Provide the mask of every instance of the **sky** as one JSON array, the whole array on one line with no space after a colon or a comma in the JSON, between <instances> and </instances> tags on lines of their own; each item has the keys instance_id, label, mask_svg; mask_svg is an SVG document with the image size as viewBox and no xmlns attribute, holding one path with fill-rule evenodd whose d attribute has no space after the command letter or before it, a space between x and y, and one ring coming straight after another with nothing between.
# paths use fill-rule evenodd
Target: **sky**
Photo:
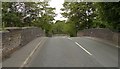
<instances>
[{"instance_id":1,"label":"sky","mask_svg":"<svg viewBox=\"0 0 120 69\"><path fill-rule=\"evenodd\" d=\"M67 20L63 17L62 17L61 13L60 15L61 11L60 9L64 7L63 6L62 4L64 3L64 0L51 0L49 4L51 5L49 6L56 8L55 12L57 15L55 18L55 20Z\"/></svg>"}]
</instances>

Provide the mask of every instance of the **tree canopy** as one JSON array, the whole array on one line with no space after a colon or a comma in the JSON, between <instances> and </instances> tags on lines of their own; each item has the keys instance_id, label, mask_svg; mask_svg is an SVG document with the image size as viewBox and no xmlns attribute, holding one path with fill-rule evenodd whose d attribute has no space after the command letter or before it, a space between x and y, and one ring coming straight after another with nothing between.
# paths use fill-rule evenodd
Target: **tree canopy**
<instances>
[{"instance_id":1,"label":"tree canopy","mask_svg":"<svg viewBox=\"0 0 120 69\"><path fill-rule=\"evenodd\" d=\"M49 2L3 2L2 5L2 21L4 26L7 27L21 27L32 26L41 27L44 31L45 29L46 34L47 32L48 34L49 28L51 28L51 25L50 25L53 21L56 14L54 12L55 8L50 7L48 3Z\"/></svg>"},{"instance_id":2,"label":"tree canopy","mask_svg":"<svg viewBox=\"0 0 120 69\"><path fill-rule=\"evenodd\" d=\"M3 2L2 5L2 21L4 26L7 27L18 27L31 26L40 27L44 30L46 34L63 34L61 33L67 34L71 36L76 36L77 32L81 30L93 28L108 28L115 31L120 31L120 2L66 2L63 4L63 8L61 8L63 17L68 18L66 21L62 21L58 20L54 23L53 22L56 15L54 10L56 9L51 7L50 7L48 3L49 2Z\"/></svg>"},{"instance_id":3,"label":"tree canopy","mask_svg":"<svg viewBox=\"0 0 120 69\"><path fill-rule=\"evenodd\" d=\"M62 13L61 13L64 17L68 18L67 22L73 25L76 28L74 28L76 32L84 29L97 28L108 28L115 31L119 31L120 30L119 26L120 26L120 2L114 3L116 2L66 2L63 4L64 8L60 9L64 12Z\"/></svg>"},{"instance_id":4,"label":"tree canopy","mask_svg":"<svg viewBox=\"0 0 120 69\"><path fill-rule=\"evenodd\" d=\"M107 23L106 25L108 26L105 26L116 31L120 31L120 2L107 2L109 3L105 2L107 3L97 3L97 6L100 18L101 18L101 20Z\"/></svg>"}]
</instances>

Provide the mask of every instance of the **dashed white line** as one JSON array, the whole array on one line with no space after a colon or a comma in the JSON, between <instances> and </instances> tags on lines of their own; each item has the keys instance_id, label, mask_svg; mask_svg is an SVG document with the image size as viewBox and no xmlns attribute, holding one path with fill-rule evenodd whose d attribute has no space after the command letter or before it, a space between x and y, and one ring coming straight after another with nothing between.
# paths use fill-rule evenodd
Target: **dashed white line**
<instances>
[{"instance_id":1,"label":"dashed white line","mask_svg":"<svg viewBox=\"0 0 120 69\"><path fill-rule=\"evenodd\" d=\"M81 48L87 53L90 55L93 55L83 47L77 42L74 43L76 44Z\"/></svg>"}]
</instances>

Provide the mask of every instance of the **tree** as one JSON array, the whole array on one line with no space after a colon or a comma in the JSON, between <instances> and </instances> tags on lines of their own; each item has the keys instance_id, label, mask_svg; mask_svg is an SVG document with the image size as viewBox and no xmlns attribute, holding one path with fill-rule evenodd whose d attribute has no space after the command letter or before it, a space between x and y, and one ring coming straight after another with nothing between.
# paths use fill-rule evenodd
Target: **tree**
<instances>
[{"instance_id":1,"label":"tree","mask_svg":"<svg viewBox=\"0 0 120 69\"><path fill-rule=\"evenodd\" d=\"M9 26L19 26L21 25L22 26L28 26L35 25L31 23L34 23L35 21L37 22L41 22L38 20L41 20L45 22L43 23L48 22L52 22L53 19L54 21L54 15L55 17L53 10L56 8L53 8L49 7L48 2L37 2L39 3L33 2L3 2L2 7L3 5L2 9L3 8L2 10L3 14L2 16L3 22L7 23L4 25ZM19 25L19 22L21 24ZM11 17L13 18L10 18Z\"/></svg>"},{"instance_id":2,"label":"tree","mask_svg":"<svg viewBox=\"0 0 120 69\"><path fill-rule=\"evenodd\" d=\"M20 21L21 17L20 19L20 13L16 12L15 7L14 9L14 4L16 3L9 2L11 3L7 2L3 2L2 5L2 21L5 25L6 26L20 26L21 19Z\"/></svg>"},{"instance_id":3,"label":"tree","mask_svg":"<svg viewBox=\"0 0 120 69\"><path fill-rule=\"evenodd\" d=\"M32 22L34 26L40 27L44 30L45 30L46 35L47 35L51 34L51 30L52 26L51 26L53 22L54 18L56 14L54 12L55 8L53 8L49 7L48 3L46 2L41 2L37 3L37 4L39 8L36 10L39 10L39 15L38 13L39 17L37 18Z\"/></svg>"},{"instance_id":4,"label":"tree","mask_svg":"<svg viewBox=\"0 0 120 69\"><path fill-rule=\"evenodd\" d=\"M48 2L3 2L2 7L3 5L2 9L3 7L2 12L3 12L2 17L3 23L4 23L6 27L17 27L32 26L41 27L44 31L45 29L45 31L47 35L50 30L52 21L54 20L55 14L54 12L55 8L51 8L48 4Z\"/></svg>"},{"instance_id":5,"label":"tree","mask_svg":"<svg viewBox=\"0 0 120 69\"><path fill-rule=\"evenodd\" d=\"M76 25L72 23L68 23L68 22L64 24L63 31L64 33L70 35L72 37L76 35L76 30L74 25Z\"/></svg>"},{"instance_id":6,"label":"tree","mask_svg":"<svg viewBox=\"0 0 120 69\"><path fill-rule=\"evenodd\" d=\"M106 27L112 29L113 30L120 31L120 11L119 13L120 9L120 2L114 3L116 2L110 2L108 3L97 3L96 6L99 11L99 15L102 21L106 22Z\"/></svg>"},{"instance_id":7,"label":"tree","mask_svg":"<svg viewBox=\"0 0 120 69\"><path fill-rule=\"evenodd\" d=\"M75 2L69 3L71 2L66 2L63 4L64 8L60 10L64 11L64 13L62 13L63 16L67 18L68 18L68 23L74 23L71 25L73 25L76 32L77 35L77 31L85 29L88 29L93 27L93 23L92 25L93 20L96 15L94 14L95 10L94 3L86 2Z\"/></svg>"},{"instance_id":8,"label":"tree","mask_svg":"<svg viewBox=\"0 0 120 69\"><path fill-rule=\"evenodd\" d=\"M65 24L65 22L63 21L58 20L55 22L56 23L52 25L52 33L55 34L64 34L65 33L63 29Z\"/></svg>"},{"instance_id":9,"label":"tree","mask_svg":"<svg viewBox=\"0 0 120 69\"><path fill-rule=\"evenodd\" d=\"M75 3L71 2L73 3L67 2L66 2L63 4L64 8L60 9L65 12L61 13L64 17L68 18L67 22L70 23L74 23L72 24L75 28L76 32L84 29L95 28L107 28L118 31L120 30L120 11L119 13L120 9L120 2L116 3L115 2L111 2L107 3L109 2L103 3L105 2L96 3L98 2L93 3L89 2L73 2Z\"/></svg>"}]
</instances>

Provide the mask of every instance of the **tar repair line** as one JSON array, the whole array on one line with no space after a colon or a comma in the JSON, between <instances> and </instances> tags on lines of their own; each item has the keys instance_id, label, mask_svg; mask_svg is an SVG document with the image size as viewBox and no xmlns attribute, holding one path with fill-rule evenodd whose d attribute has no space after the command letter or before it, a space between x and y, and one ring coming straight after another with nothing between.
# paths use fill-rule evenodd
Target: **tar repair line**
<instances>
[{"instance_id":1,"label":"tar repair line","mask_svg":"<svg viewBox=\"0 0 120 69\"><path fill-rule=\"evenodd\" d=\"M27 63L30 58L31 56L32 58L32 56L40 45L43 41L43 40L38 43L38 44L30 54L23 63L20 67L24 67ZM45 41L45 40L44 39L44 41Z\"/></svg>"},{"instance_id":2,"label":"tar repair line","mask_svg":"<svg viewBox=\"0 0 120 69\"><path fill-rule=\"evenodd\" d=\"M90 55L93 55L83 47L77 42L74 42L87 53Z\"/></svg>"}]
</instances>

